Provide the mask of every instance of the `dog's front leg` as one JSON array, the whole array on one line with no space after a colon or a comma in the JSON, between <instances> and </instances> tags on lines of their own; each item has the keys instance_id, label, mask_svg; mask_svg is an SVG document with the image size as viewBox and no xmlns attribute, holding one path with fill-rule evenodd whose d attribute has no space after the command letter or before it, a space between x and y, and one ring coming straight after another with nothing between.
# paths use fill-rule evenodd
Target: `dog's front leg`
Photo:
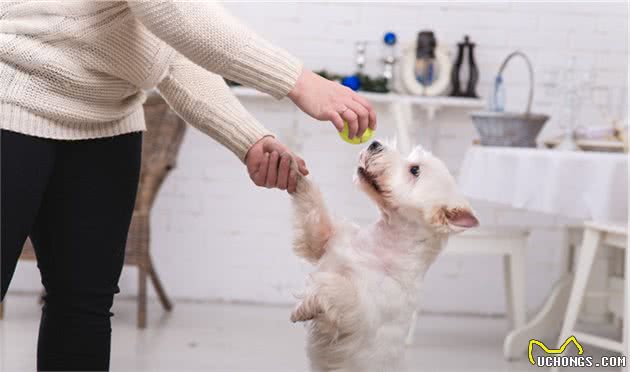
<instances>
[{"instance_id":1,"label":"dog's front leg","mask_svg":"<svg viewBox=\"0 0 630 372\"><path fill-rule=\"evenodd\" d=\"M308 178L302 177L298 180L297 190L293 195L294 217L296 234L294 244L294 252L299 256L304 258L312 263L316 263L324 253L326 245L332 236L334 231L332 221L329 215L322 196L318 188Z\"/></svg>"}]
</instances>

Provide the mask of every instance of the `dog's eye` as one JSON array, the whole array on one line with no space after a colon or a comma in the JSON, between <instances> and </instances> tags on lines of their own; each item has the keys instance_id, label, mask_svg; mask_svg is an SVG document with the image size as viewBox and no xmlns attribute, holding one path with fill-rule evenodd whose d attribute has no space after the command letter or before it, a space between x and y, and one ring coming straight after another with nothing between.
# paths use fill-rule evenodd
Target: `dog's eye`
<instances>
[{"instance_id":1,"label":"dog's eye","mask_svg":"<svg viewBox=\"0 0 630 372\"><path fill-rule=\"evenodd\" d=\"M414 165L410 167L410 172L414 177L418 177L420 173L420 169L419 166L415 165Z\"/></svg>"}]
</instances>

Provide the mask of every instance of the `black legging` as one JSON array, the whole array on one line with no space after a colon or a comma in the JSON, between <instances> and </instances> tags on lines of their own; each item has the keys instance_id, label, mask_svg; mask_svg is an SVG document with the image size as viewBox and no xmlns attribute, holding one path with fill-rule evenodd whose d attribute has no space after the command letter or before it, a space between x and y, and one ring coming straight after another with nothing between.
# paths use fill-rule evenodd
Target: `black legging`
<instances>
[{"instance_id":1,"label":"black legging","mask_svg":"<svg viewBox=\"0 0 630 372\"><path fill-rule=\"evenodd\" d=\"M26 238L30 236L35 249L42 282L46 293L39 332L37 360L38 370L107 370L109 365L111 335L110 312L124 260L124 250L138 183L142 136L136 133L101 139L70 141L53 140L33 137L2 130L0 134L1 168L1 300L4 297Z\"/></svg>"}]
</instances>

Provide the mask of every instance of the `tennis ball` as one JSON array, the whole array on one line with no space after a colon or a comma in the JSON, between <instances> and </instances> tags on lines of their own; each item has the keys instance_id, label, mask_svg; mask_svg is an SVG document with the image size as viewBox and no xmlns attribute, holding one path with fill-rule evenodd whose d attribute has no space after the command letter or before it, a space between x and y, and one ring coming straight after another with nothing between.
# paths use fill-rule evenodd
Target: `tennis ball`
<instances>
[{"instance_id":1,"label":"tennis ball","mask_svg":"<svg viewBox=\"0 0 630 372\"><path fill-rule=\"evenodd\" d=\"M348 122L344 121L344 127L342 131L343 132L339 132L339 136L346 142L352 144L360 144L364 143L368 141L373 137L374 131L368 127L364 133L361 137L356 136L351 139L348 137L349 133L349 127Z\"/></svg>"}]
</instances>

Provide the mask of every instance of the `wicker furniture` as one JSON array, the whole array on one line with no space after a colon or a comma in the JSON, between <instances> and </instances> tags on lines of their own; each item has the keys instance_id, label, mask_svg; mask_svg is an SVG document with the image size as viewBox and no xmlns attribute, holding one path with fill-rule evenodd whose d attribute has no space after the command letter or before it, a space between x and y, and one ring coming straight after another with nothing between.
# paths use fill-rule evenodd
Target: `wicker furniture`
<instances>
[{"instance_id":1,"label":"wicker furniture","mask_svg":"<svg viewBox=\"0 0 630 372\"><path fill-rule=\"evenodd\" d=\"M129 232L126 249L125 265L137 266L138 270L138 305L137 322L138 328L146 327L147 279L150 278L162 305L169 312L172 308L172 303L168 298L158 277L151 259L150 250L150 212L160 187L169 172L175 165L178 153L185 131L186 123L172 111L158 94L150 94L144 106L147 130L144 134L142 153L142 166L137 197ZM35 260L35 256L31 243L27 240L20 259ZM3 304L0 303L0 320L3 314Z\"/></svg>"}]
</instances>

